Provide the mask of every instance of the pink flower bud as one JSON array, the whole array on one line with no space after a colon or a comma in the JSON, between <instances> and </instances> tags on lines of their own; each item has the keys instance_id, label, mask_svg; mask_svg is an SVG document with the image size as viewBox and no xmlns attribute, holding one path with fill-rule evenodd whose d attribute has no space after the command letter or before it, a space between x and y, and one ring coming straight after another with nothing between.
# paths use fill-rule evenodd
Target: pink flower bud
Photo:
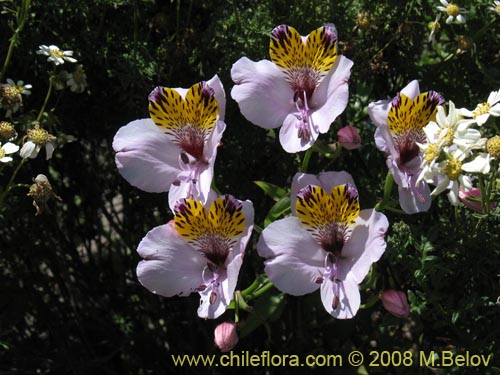
<instances>
[{"instance_id":1,"label":"pink flower bud","mask_svg":"<svg viewBox=\"0 0 500 375\"><path fill-rule=\"evenodd\" d=\"M476 198L480 200L481 198L481 193L480 189L476 188L473 188L469 191L465 191L462 187L459 191L459 198L464 205L469 208L477 212L482 213L483 211L482 206L480 201L473 201L468 199L469 197ZM490 204L490 208L493 209L495 208L495 205L492 201Z\"/></svg>"},{"instance_id":2,"label":"pink flower bud","mask_svg":"<svg viewBox=\"0 0 500 375\"><path fill-rule=\"evenodd\" d=\"M382 293L381 297L384 308L391 313L396 316L402 318L408 318L410 313L410 308L408 303L407 298L405 293L401 291L391 290L387 290Z\"/></svg>"},{"instance_id":3,"label":"pink flower bud","mask_svg":"<svg viewBox=\"0 0 500 375\"><path fill-rule=\"evenodd\" d=\"M337 134L338 138L338 142L346 149L351 150L361 147L361 139L356 128L352 126L346 126L338 130Z\"/></svg>"},{"instance_id":4,"label":"pink flower bud","mask_svg":"<svg viewBox=\"0 0 500 375\"><path fill-rule=\"evenodd\" d=\"M222 352L227 352L231 350L237 343L239 339L237 333L236 324L231 322L223 322L216 327L214 333L214 342Z\"/></svg>"}]
</instances>

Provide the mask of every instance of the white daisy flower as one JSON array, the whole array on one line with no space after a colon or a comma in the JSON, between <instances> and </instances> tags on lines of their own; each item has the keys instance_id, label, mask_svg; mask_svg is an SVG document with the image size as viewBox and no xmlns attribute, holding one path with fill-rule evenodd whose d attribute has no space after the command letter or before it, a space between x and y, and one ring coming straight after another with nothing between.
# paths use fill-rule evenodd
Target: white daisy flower
<instances>
[{"instance_id":1,"label":"white daisy flower","mask_svg":"<svg viewBox=\"0 0 500 375\"><path fill-rule=\"evenodd\" d=\"M29 140L25 143L21 149L20 154L22 158L30 158L32 159L36 158L42 147L45 147L46 156L46 160L49 160L51 158L55 148L55 143L56 137L50 134L44 129L38 125L34 125L36 126L32 129L27 130L27 138Z\"/></svg>"},{"instance_id":2,"label":"white daisy flower","mask_svg":"<svg viewBox=\"0 0 500 375\"><path fill-rule=\"evenodd\" d=\"M496 0L492 2L494 3L488 7L489 10L496 13L500 15L500 1Z\"/></svg>"},{"instance_id":3,"label":"white daisy flower","mask_svg":"<svg viewBox=\"0 0 500 375\"><path fill-rule=\"evenodd\" d=\"M18 94L30 95L31 93L32 85L30 84L24 84L24 81L20 80L17 81L17 83L13 80L11 78L7 78L7 86L14 88Z\"/></svg>"},{"instance_id":4,"label":"white daisy flower","mask_svg":"<svg viewBox=\"0 0 500 375\"><path fill-rule=\"evenodd\" d=\"M486 102L478 104L475 110L471 111L467 109L463 108L460 111L462 115L466 117L472 118L475 120L469 120L471 123L476 122L478 126L482 126L488 119L490 115L496 117L500 117L500 90L490 93Z\"/></svg>"},{"instance_id":5,"label":"white daisy flower","mask_svg":"<svg viewBox=\"0 0 500 375\"><path fill-rule=\"evenodd\" d=\"M77 60L73 58L73 51L63 51L58 47L54 45L47 46L45 45L41 45L36 53L42 55L49 56L47 61L52 62L56 65L62 65L65 61L73 63L77 63Z\"/></svg>"},{"instance_id":6,"label":"white daisy flower","mask_svg":"<svg viewBox=\"0 0 500 375\"><path fill-rule=\"evenodd\" d=\"M18 151L19 150L19 146L18 146L13 143L8 142L3 145L2 145L0 141L0 162L5 163L10 162L14 159L11 157L6 155L12 154Z\"/></svg>"},{"instance_id":7,"label":"white daisy flower","mask_svg":"<svg viewBox=\"0 0 500 375\"><path fill-rule=\"evenodd\" d=\"M78 65L74 72L68 75L69 78L66 82L72 92L79 93L83 93L85 90L87 86L87 80L86 82L87 77L84 70L82 65Z\"/></svg>"},{"instance_id":8,"label":"white daisy flower","mask_svg":"<svg viewBox=\"0 0 500 375\"><path fill-rule=\"evenodd\" d=\"M464 9L459 7L457 4L451 3L445 0L440 0L441 6L437 6L437 9L447 14L447 18L445 22L449 24L453 22L457 23L462 24L466 23L466 19L463 14L469 13Z\"/></svg>"}]
</instances>

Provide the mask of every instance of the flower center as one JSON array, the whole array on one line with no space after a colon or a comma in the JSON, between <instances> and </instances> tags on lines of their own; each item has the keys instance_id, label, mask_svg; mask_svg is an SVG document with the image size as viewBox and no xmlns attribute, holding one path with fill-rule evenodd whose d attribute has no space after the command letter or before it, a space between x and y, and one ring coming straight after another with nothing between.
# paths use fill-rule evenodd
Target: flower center
<instances>
[{"instance_id":1,"label":"flower center","mask_svg":"<svg viewBox=\"0 0 500 375\"><path fill-rule=\"evenodd\" d=\"M0 124L0 138L9 140L16 136L16 132L14 126L10 123L5 121L1 121Z\"/></svg>"},{"instance_id":2,"label":"flower center","mask_svg":"<svg viewBox=\"0 0 500 375\"><path fill-rule=\"evenodd\" d=\"M473 112L472 111L474 118L475 118L481 115L488 113L491 108L491 106L489 103L485 102L479 104Z\"/></svg>"},{"instance_id":3,"label":"flower center","mask_svg":"<svg viewBox=\"0 0 500 375\"><path fill-rule=\"evenodd\" d=\"M6 154L3 148L1 146L0 148L0 159L4 157Z\"/></svg>"},{"instance_id":4,"label":"flower center","mask_svg":"<svg viewBox=\"0 0 500 375\"><path fill-rule=\"evenodd\" d=\"M439 22L437 21L432 21L428 24L428 28L432 31L432 30L436 31L440 30L441 26Z\"/></svg>"},{"instance_id":5,"label":"flower center","mask_svg":"<svg viewBox=\"0 0 500 375\"><path fill-rule=\"evenodd\" d=\"M449 16L453 16L453 17L457 16L460 12L460 8L458 5L454 4L449 4L446 9L446 11Z\"/></svg>"},{"instance_id":6,"label":"flower center","mask_svg":"<svg viewBox=\"0 0 500 375\"><path fill-rule=\"evenodd\" d=\"M55 50L52 50L49 52L50 56L57 58L63 58L64 56L64 51L63 51L59 49Z\"/></svg>"},{"instance_id":7,"label":"flower center","mask_svg":"<svg viewBox=\"0 0 500 375\"><path fill-rule=\"evenodd\" d=\"M296 212L297 216L301 222L312 235L324 251L339 257L345 242L349 240L354 223L358 216L360 211L358 194L355 188L349 184L335 186L329 195L321 186L309 185L300 190L297 194Z\"/></svg>"},{"instance_id":8,"label":"flower center","mask_svg":"<svg viewBox=\"0 0 500 375\"><path fill-rule=\"evenodd\" d=\"M225 267L226 260L233 246L237 243L243 232L245 224L245 219L242 204L230 195L226 195L215 200L211 205L209 211L204 207L201 202L191 199L180 199L176 205L174 221L176 230L187 242L191 244L206 257L209 265L220 267Z\"/></svg>"},{"instance_id":9,"label":"flower center","mask_svg":"<svg viewBox=\"0 0 500 375\"><path fill-rule=\"evenodd\" d=\"M435 160L436 160L439 154L439 150L440 152L438 145L435 143L431 143L433 144L428 144L427 148L425 150L424 154L424 158L425 162L430 163Z\"/></svg>"},{"instance_id":10,"label":"flower center","mask_svg":"<svg viewBox=\"0 0 500 375\"><path fill-rule=\"evenodd\" d=\"M455 180L461 175L462 169L462 162L455 158L451 158L453 159L448 160L445 167L445 173L447 177L451 180Z\"/></svg>"},{"instance_id":11,"label":"flower center","mask_svg":"<svg viewBox=\"0 0 500 375\"><path fill-rule=\"evenodd\" d=\"M444 133L444 135L442 137L443 142L443 146L451 146L453 143L455 133L452 128L449 127L441 129L440 133Z\"/></svg>"},{"instance_id":12,"label":"flower center","mask_svg":"<svg viewBox=\"0 0 500 375\"><path fill-rule=\"evenodd\" d=\"M499 158L500 156L500 136L495 136L487 140L486 147L487 151L492 157Z\"/></svg>"},{"instance_id":13,"label":"flower center","mask_svg":"<svg viewBox=\"0 0 500 375\"><path fill-rule=\"evenodd\" d=\"M192 86L187 92L184 99L175 89L156 87L149 96L149 107L150 115L157 126L164 130L167 135L183 150L198 160L203 160L204 146L215 126L219 112L218 104L215 98L215 91L205 82L201 82Z\"/></svg>"},{"instance_id":14,"label":"flower center","mask_svg":"<svg viewBox=\"0 0 500 375\"><path fill-rule=\"evenodd\" d=\"M29 140L38 145L44 145L49 142L55 139L55 137L50 134L44 129L42 128L37 124L33 129L28 129L27 134Z\"/></svg>"},{"instance_id":15,"label":"flower center","mask_svg":"<svg viewBox=\"0 0 500 375\"><path fill-rule=\"evenodd\" d=\"M395 145L399 152L399 156L398 165L403 166L412 160L420 154L420 150L416 142L425 143L425 133L411 130L404 134L394 137Z\"/></svg>"},{"instance_id":16,"label":"flower center","mask_svg":"<svg viewBox=\"0 0 500 375\"><path fill-rule=\"evenodd\" d=\"M2 99L10 103L15 101L19 99L20 92L19 91L16 86L11 86L3 85L2 90Z\"/></svg>"}]
</instances>

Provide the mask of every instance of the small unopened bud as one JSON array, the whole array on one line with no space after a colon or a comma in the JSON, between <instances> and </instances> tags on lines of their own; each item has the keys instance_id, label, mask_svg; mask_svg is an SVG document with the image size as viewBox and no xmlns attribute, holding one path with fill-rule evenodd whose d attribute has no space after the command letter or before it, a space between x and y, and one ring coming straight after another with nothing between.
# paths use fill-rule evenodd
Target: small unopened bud
<instances>
[{"instance_id":1,"label":"small unopened bud","mask_svg":"<svg viewBox=\"0 0 500 375\"><path fill-rule=\"evenodd\" d=\"M5 121L1 121L0 124L0 139L10 141L14 140L17 136L17 133L12 123Z\"/></svg>"},{"instance_id":2,"label":"small unopened bud","mask_svg":"<svg viewBox=\"0 0 500 375\"><path fill-rule=\"evenodd\" d=\"M482 195L480 189L476 188L473 188L466 192L463 188L460 188L459 193L459 198L462 203L467 207L471 209L476 212L483 213L483 208L481 203L481 199ZM490 208L492 211L495 207L495 203L490 201Z\"/></svg>"},{"instance_id":3,"label":"small unopened bud","mask_svg":"<svg viewBox=\"0 0 500 375\"><path fill-rule=\"evenodd\" d=\"M36 178L33 179L34 184L30 186L29 191L27 195L33 198L33 204L36 209L36 215L41 214L47 207L47 202L53 198L62 201L62 199L53 192L52 187L46 176L42 174L38 174Z\"/></svg>"},{"instance_id":4,"label":"small unopened bud","mask_svg":"<svg viewBox=\"0 0 500 375\"><path fill-rule=\"evenodd\" d=\"M387 290L382 293L381 297L384 308L391 313L396 316L402 318L408 318L410 314L410 308L408 303L407 298L405 293L401 291L391 290Z\"/></svg>"},{"instance_id":5,"label":"small unopened bud","mask_svg":"<svg viewBox=\"0 0 500 375\"><path fill-rule=\"evenodd\" d=\"M361 139L358 132L356 128L352 126L345 126L338 130L337 134L338 138L338 142L345 148L349 150L358 149L361 145Z\"/></svg>"},{"instance_id":6,"label":"small unopened bud","mask_svg":"<svg viewBox=\"0 0 500 375\"><path fill-rule=\"evenodd\" d=\"M237 332L236 324L232 322L223 322L216 327L214 333L214 341L218 348L223 352L227 352L233 349L238 342L239 338Z\"/></svg>"}]
</instances>

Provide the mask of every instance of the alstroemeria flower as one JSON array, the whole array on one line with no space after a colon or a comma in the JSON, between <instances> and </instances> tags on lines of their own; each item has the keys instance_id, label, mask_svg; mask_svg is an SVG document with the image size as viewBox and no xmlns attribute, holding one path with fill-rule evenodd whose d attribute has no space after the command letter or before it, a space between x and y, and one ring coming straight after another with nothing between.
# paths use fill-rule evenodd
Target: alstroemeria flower
<instances>
[{"instance_id":1,"label":"alstroemeria flower","mask_svg":"<svg viewBox=\"0 0 500 375\"><path fill-rule=\"evenodd\" d=\"M336 318L343 319L352 318L358 311L360 304L360 295L358 287L369 271L371 264L379 259L385 250L386 245L384 235L388 227L387 217L372 209L360 210L358 194L351 176L345 172L325 172L317 176L300 173L295 176L292 185L292 209L296 216L292 216L273 222L263 230L257 245L258 254L265 258L265 272L276 287L283 292L296 296L311 293L320 288L322 301L326 311Z\"/></svg>"},{"instance_id":2,"label":"alstroemeria flower","mask_svg":"<svg viewBox=\"0 0 500 375\"><path fill-rule=\"evenodd\" d=\"M312 146L320 133L326 133L337 116L343 112L348 102L348 82L352 61L337 54L337 32L333 24L328 24L313 31L307 36L302 36L293 28L286 25L280 25L272 30L270 44L270 60L252 61L245 57L240 58L232 67L231 76L236 85L232 88L231 95L238 103L242 114L251 122L266 129L280 127L280 141L285 151L292 153L305 150Z\"/></svg>"},{"instance_id":3,"label":"alstroemeria flower","mask_svg":"<svg viewBox=\"0 0 500 375\"><path fill-rule=\"evenodd\" d=\"M370 103L368 109L369 116L377 127L375 134L375 141L378 149L386 153L387 157L386 163L394 179L398 186L400 207L407 213L411 214L428 210L431 204L430 189L424 181L417 181L422 161L422 154L417 143L423 144L427 141L423 129L429 122L435 120L436 112L436 107L444 102L443 96L433 91L420 93L418 81L414 80L407 85L393 100L382 100Z\"/></svg>"},{"instance_id":4,"label":"alstroemeria flower","mask_svg":"<svg viewBox=\"0 0 500 375\"><path fill-rule=\"evenodd\" d=\"M151 229L139 244L137 251L144 260L138 264L137 273L140 283L152 292L166 297L185 296L197 291L201 298L198 314L201 318L217 318L225 311L233 297L246 245L252 232L254 215L253 206L250 201L240 201L229 195L225 195L208 201L205 207L201 202L191 199L180 199L175 208L175 218L167 224Z\"/></svg>"},{"instance_id":5,"label":"alstroemeria flower","mask_svg":"<svg viewBox=\"0 0 500 375\"><path fill-rule=\"evenodd\" d=\"M213 169L219 143L226 126L224 122L225 104L225 94L220 80L216 74L211 80L195 84L190 89L157 87L149 96L151 119L142 119L134 121L119 129L113 140L113 147L116 152L115 160L121 174L130 184L148 192L169 192L169 206L173 210L178 199L189 197L206 203L213 175Z\"/></svg>"}]
</instances>

